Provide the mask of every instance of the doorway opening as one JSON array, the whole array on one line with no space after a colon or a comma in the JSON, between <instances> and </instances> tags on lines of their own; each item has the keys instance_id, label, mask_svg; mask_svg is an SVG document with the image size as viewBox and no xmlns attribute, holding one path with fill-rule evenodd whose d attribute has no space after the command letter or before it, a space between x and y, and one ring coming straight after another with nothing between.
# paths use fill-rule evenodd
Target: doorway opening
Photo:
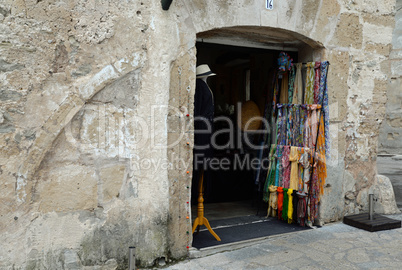
<instances>
[{"instance_id":1,"label":"doorway opening","mask_svg":"<svg viewBox=\"0 0 402 270\"><path fill-rule=\"evenodd\" d=\"M193 246L199 248L265 236L272 234L284 233L304 228L281 223L275 220L266 218L268 204L263 202L262 186L266 183L264 176L259 174L261 166L268 167L269 161L263 158L260 144L262 136L270 136L267 125L272 125L269 120L265 123L258 120L249 122L248 128L243 125L249 119L256 116L263 118L272 103L273 84L278 55L284 50L295 62L299 61L299 50L296 46L287 48L276 46L241 46L241 43L229 43L220 41L209 42L199 38L196 44L197 52L197 65L207 64L216 76L208 77L207 82L213 94L215 111L214 120L214 132L212 138L214 167L204 175L204 212L212 227L218 233L226 233L226 237L220 236L223 242L218 242L204 227L200 229L200 234L193 234ZM197 215L198 174L194 174L192 185L192 212L193 222ZM273 226L268 226L266 222L271 222Z\"/></svg>"}]
</instances>

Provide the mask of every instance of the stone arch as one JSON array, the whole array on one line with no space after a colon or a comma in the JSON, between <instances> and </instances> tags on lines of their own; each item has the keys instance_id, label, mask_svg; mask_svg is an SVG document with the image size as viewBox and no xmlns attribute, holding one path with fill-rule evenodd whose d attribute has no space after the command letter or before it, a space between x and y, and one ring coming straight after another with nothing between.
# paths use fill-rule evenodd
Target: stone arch
<instances>
[{"instance_id":1,"label":"stone arch","mask_svg":"<svg viewBox=\"0 0 402 270\"><path fill-rule=\"evenodd\" d=\"M88 101L103 89L114 82L119 80L132 71L139 67L132 66L121 68L122 61L113 64L107 65L83 84L76 87L78 91L70 93L67 97L58 107L42 126L33 144L19 168L17 176L16 195L18 203L22 204L26 201L28 194L27 190L32 187L30 182L37 171L46 155L59 134Z\"/></svg>"}]
</instances>

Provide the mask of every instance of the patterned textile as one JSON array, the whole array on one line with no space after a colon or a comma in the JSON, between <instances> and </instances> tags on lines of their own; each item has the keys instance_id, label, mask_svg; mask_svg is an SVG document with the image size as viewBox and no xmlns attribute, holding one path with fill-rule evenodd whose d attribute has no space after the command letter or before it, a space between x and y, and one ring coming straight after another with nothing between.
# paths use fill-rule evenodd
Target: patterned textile
<instances>
[{"instance_id":1,"label":"patterned textile","mask_svg":"<svg viewBox=\"0 0 402 270\"><path fill-rule=\"evenodd\" d=\"M298 151L297 147L292 146L290 151L289 160L291 163L291 171L289 188L292 189L297 189L298 181Z\"/></svg>"},{"instance_id":2,"label":"patterned textile","mask_svg":"<svg viewBox=\"0 0 402 270\"><path fill-rule=\"evenodd\" d=\"M277 129L277 145L286 145L287 137L287 114L286 116L287 111L286 104L278 104L278 110Z\"/></svg>"},{"instance_id":3,"label":"patterned textile","mask_svg":"<svg viewBox=\"0 0 402 270\"><path fill-rule=\"evenodd\" d=\"M307 119L307 110L306 105L300 105L300 109L299 111L300 117L300 121L298 122L299 126L299 131L296 146L301 147L305 146L304 145L304 136Z\"/></svg>"},{"instance_id":4,"label":"patterned textile","mask_svg":"<svg viewBox=\"0 0 402 270\"><path fill-rule=\"evenodd\" d=\"M287 221L288 217L288 207L289 201L288 194L288 190L287 188L283 188L283 204L282 215L282 219L285 221Z\"/></svg>"},{"instance_id":5,"label":"patterned textile","mask_svg":"<svg viewBox=\"0 0 402 270\"><path fill-rule=\"evenodd\" d=\"M282 161L283 177L282 186L285 188L289 188L290 180L291 166L289 158L290 150L290 146L284 146L283 148L282 157Z\"/></svg>"},{"instance_id":6,"label":"patterned textile","mask_svg":"<svg viewBox=\"0 0 402 270\"><path fill-rule=\"evenodd\" d=\"M286 128L287 133L286 136L286 145L291 145L292 143L292 139L293 121L293 117L292 113L293 105L289 104L286 107Z\"/></svg>"},{"instance_id":7,"label":"patterned textile","mask_svg":"<svg viewBox=\"0 0 402 270\"><path fill-rule=\"evenodd\" d=\"M303 147L310 147L309 145L311 133L311 110L310 110L308 105L306 105L307 112L305 125L304 130L304 136L303 143Z\"/></svg>"},{"instance_id":8,"label":"patterned textile","mask_svg":"<svg viewBox=\"0 0 402 270\"><path fill-rule=\"evenodd\" d=\"M288 87L289 83L288 76L288 72L287 72L282 75L281 85L280 94L279 103L286 104L288 103L288 98L289 100L288 93Z\"/></svg>"},{"instance_id":9,"label":"patterned textile","mask_svg":"<svg viewBox=\"0 0 402 270\"><path fill-rule=\"evenodd\" d=\"M302 177L299 177L298 190L300 192L308 192L308 188L307 186L310 179L310 158L309 151L311 151L307 148L304 148L302 153L300 156L299 163L300 163L303 170L303 175L299 175Z\"/></svg>"},{"instance_id":10,"label":"patterned textile","mask_svg":"<svg viewBox=\"0 0 402 270\"><path fill-rule=\"evenodd\" d=\"M289 224L290 224L294 222L293 219L293 189L288 189L287 194L288 194L288 198L289 202L288 201L288 206L287 213L288 211L288 216L287 220Z\"/></svg>"},{"instance_id":11,"label":"patterned textile","mask_svg":"<svg viewBox=\"0 0 402 270\"><path fill-rule=\"evenodd\" d=\"M321 105L313 104L308 106L311 111L311 115L310 113L311 119L309 122L310 126L311 125L310 129L310 133L308 147L314 150L317 138L317 134L318 130L317 131L318 126L317 109L318 111L321 107Z\"/></svg>"},{"instance_id":12,"label":"patterned textile","mask_svg":"<svg viewBox=\"0 0 402 270\"><path fill-rule=\"evenodd\" d=\"M308 63L307 64L306 84L305 92L304 103L307 104L313 104L314 102L314 66L315 66L314 62L310 62Z\"/></svg>"},{"instance_id":13,"label":"patterned textile","mask_svg":"<svg viewBox=\"0 0 402 270\"><path fill-rule=\"evenodd\" d=\"M283 202L283 189L282 187L278 187L277 189L278 203L278 219L281 219L282 218Z\"/></svg>"},{"instance_id":14,"label":"patterned textile","mask_svg":"<svg viewBox=\"0 0 402 270\"><path fill-rule=\"evenodd\" d=\"M302 68L302 63L297 63L296 66L296 74L294 88L292 103L295 104L302 104L303 89L302 76L302 72L301 74Z\"/></svg>"},{"instance_id":15,"label":"patterned textile","mask_svg":"<svg viewBox=\"0 0 402 270\"><path fill-rule=\"evenodd\" d=\"M297 193L298 198L297 213L297 221L301 226L305 226L305 220L307 207L306 200L307 195L304 193Z\"/></svg>"},{"instance_id":16,"label":"patterned textile","mask_svg":"<svg viewBox=\"0 0 402 270\"><path fill-rule=\"evenodd\" d=\"M293 99L294 86L296 73L296 69L295 65L292 65L291 69L289 73L289 78L288 95L288 102L286 103L292 103Z\"/></svg>"},{"instance_id":17,"label":"patterned textile","mask_svg":"<svg viewBox=\"0 0 402 270\"><path fill-rule=\"evenodd\" d=\"M277 145L276 155L275 156L277 160L276 163L276 167L275 184L273 185L278 186L282 186L282 161L282 154L283 146L281 145Z\"/></svg>"},{"instance_id":18,"label":"patterned textile","mask_svg":"<svg viewBox=\"0 0 402 270\"><path fill-rule=\"evenodd\" d=\"M267 217L269 216L276 217L277 210L278 206L277 189L277 187L272 185L269 188L270 195L269 198L269 206L268 210Z\"/></svg>"},{"instance_id":19,"label":"patterned textile","mask_svg":"<svg viewBox=\"0 0 402 270\"><path fill-rule=\"evenodd\" d=\"M291 107L292 121L292 125L291 138L292 136L291 145L294 146L298 146L298 142L297 141L299 133L300 125L300 106L296 105L292 105Z\"/></svg>"},{"instance_id":20,"label":"patterned textile","mask_svg":"<svg viewBox=\"0 0 402 270\"><path fill-rule=\"evenodd\" d=\"M314 86L314 104L321 104L317 101L319 101L320 83L320 70L321 62L315 62L314 71L315 69Z\"/></svg>"},{"instance_id":21,"label":"patterned textile","mask_svg":"<svg viewBox=\"0 0 402 270\"><path fill-rule=\"evenodd\" d=\"M313 226L314 222L314 221L318 214L319 191L319 182L318 177L317 162L315 162L313 166L313 171L311 181L312 181L311 185L311 189L309 193L309 209L310 207L309 216L309 220Z\"/></svg>"},{"instance_id":22,"label":"patterned textile","mask_svg":"<svg viewBox=\"0 0 402 270\"><path fill-rule=\"evenodd\" d=\"M322 117L321 115L320 120L316 150L316 155L317 165L316 169L318 173L318 180L319 190L320 195L324 195L324 188L325 182L327 175L326 161L325 150L325 142L326 140L324 134L324 124L323 115Z\"/></svg>"},{"instance_id":23,"label":"patterned textile","mask_svg":"<svg viewBox=\"0 0 402 270\"><path fill-rule=\"evenodd\" d=\"M275 160L276 145L272 144L270 149L269 158L270 163L269 165L267 177L265 183L263 190L263 200L264 202L268 202L270 194L269 190L269 186L272 185L272 175L275 175L274 170L275 166L276 168L275 162L276 158Z\"/></svg>"},{"instance_id":24,"label":"patterned textile","mask_svg":"<svg viewBox=\"0 0 402 270\"><path fill-rule=\"evenodd\" d=\"M321 71L320 85L318 101L319 104L322 104L323 108L324 119L325 131L325 154L327 159L329 159L330 155L330 144L329 123L329 114L328 93L327 78L329 62L325 61L326 62L321 62L320 72Z\"/></svg>"}]
</instances>

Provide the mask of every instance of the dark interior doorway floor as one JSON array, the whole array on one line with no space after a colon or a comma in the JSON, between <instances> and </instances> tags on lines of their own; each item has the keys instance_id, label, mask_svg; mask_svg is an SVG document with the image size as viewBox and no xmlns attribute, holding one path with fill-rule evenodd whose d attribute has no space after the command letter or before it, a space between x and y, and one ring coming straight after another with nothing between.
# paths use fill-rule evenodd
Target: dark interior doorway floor
<instances>
[{"instance_id":1,"label":"dark interior doorway floor","mask_svg":"<svg viewBox=\"0 0 402 270\"><path fill-rule=\"evenodd\" d=\"M230 202L210 204L205 204L205 216L209 221L212 228L222 240L219 243L210 233L204 225L200 227L199 233L195 232L193 236L193 241L192 246L199 249L214 246L231 243L268 236L293 232L308 229L295 224L288 224L275 218L266 218L266 209L260 209L257 216L258 207L250 201L242 201L238 202ZM195 218L197 208L195 204L192 208L193 222Z\"/></svg>"}]
</instances>

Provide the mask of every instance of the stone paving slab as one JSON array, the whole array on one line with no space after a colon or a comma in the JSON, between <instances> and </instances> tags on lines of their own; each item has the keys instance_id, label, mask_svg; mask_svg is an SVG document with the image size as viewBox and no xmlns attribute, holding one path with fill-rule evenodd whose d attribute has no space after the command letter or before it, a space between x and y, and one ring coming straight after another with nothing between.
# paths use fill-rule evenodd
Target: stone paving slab
<instances>
[{"instance_id":1,"label":"stone paving slab","mask_svg":"<svg viewBox=\"0 0 402 270\"><path fill-rule=\"evenodd\" d=\"M402 228L391 230L375 232L364 231L341 223L333 223L314 230L303 231L287 235L277 236L247 247L195 259L190 259L164 267L169 270L206 269L214 269L218 270L231 269L402 269ZM394 219L402 220L402 214L387 216Z\"/></svg>"}]
</instances>

